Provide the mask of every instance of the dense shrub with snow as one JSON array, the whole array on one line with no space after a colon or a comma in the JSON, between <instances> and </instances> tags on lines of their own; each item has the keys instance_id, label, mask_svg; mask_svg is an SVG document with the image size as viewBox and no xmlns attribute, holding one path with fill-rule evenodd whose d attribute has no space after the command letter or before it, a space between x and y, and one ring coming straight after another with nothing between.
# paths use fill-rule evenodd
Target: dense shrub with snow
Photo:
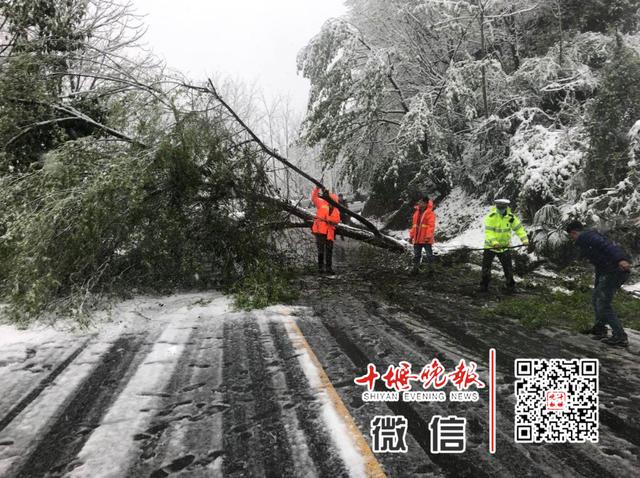
<instances>
[{"instance_id":1,"label":"dense shrub with snow","mask_svg":"<svg viewBox=\"0 0 640 478\"><path fill-rule=\"evenodd\" d=\"M524 124L517 131L511 141L511 154L508 160L512 178L520 183L518 202L530 219L545 204L561 201L575 174L580 170L587 144L587 135L585 129L579 126L564 129L539 125L532 126Z\"/></svg>"}]
</instances>

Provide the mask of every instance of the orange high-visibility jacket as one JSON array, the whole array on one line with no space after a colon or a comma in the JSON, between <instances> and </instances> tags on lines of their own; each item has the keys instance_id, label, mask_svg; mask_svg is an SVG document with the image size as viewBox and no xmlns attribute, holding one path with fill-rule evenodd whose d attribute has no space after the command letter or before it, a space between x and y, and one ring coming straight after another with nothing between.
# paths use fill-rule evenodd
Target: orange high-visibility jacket
<instances>
[{"instance_id":1,"label":"orange high-visibility jacket","mask_svg":"<svg viewBox=\"0 0 640 478\"><path fill-rule=\"evenodd\" d=\"M418 205L415 206L415 210L409 235L413 244L421 245L424 244L434 244L434 239L436 216L433 210L433 203L430 199L425 209L421 209Z\"/></svg>"},{"instance_id":2,"label":"orange high-visibility jacket","mask_svg":"<svg viewBox=\"0 0 640 478\"><path fill-rule=\"evenodd\" d=\"M315 234L327 235L327 240L333 241L335 237L335 227L340 221L340 213L338 209L332 206L325 200L319 196L320 188L316 187L312 192L311 199L317 210L315 219L312 228L312 232ZM333 193L329 196L337 203L339 198Z\"/></svg>"}]
</instances>

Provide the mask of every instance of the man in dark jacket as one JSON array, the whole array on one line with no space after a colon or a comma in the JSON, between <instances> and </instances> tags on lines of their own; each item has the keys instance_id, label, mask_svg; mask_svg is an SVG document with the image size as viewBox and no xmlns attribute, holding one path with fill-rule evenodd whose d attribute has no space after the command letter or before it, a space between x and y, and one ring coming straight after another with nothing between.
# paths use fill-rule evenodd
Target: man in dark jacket
<instances>
[{"instance_id":1,"label":"man in dark jacket","mask_svg":"<svg viewBox=\"0 0 640 478\"><path fill-rule=\"evenodd\" d=\"M612 242L595 230L585 230L583 225L577 221L569 223L566 229L571 238L584 256L595 266L595 282L592 299L595 312L595 326L584 332L592 334L594 339L599 340L607 344L624 347L628 346L628 339L619 319L611 305L615 294L628 279L631 271L631 261L629 255L619 246ZM613 332L612 337L607 338L606 323L610 326Z\"/></svg>"}]
</instances>

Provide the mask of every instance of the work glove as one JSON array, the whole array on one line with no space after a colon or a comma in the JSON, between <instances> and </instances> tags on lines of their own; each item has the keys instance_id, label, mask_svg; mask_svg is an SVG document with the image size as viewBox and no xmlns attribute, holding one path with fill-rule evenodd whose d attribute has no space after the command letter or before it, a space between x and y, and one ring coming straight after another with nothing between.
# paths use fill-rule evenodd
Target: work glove
<instances>
[{"instance_id":1,"label":"work glove","mask_svg":"<svg viewBox=\"0 0 640 478\"><path fill-rule=\"evenodd\" d=\"M527 246L527 251L528 253L532 253L535 251L535 247L533 242L525 242L527 243L523 243L523 245Z\"/></svg>"}]
</instances>

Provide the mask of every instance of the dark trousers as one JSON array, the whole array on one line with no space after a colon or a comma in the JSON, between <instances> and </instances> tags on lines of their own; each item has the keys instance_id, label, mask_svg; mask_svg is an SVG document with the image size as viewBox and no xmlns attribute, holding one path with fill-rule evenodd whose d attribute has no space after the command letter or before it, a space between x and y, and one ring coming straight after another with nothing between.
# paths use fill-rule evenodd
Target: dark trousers
<instances>
[{"instance_id":1,"label":"dark trousers","mask_svg":"<svg viewBox=\"0 0 640 478\"><path fill-rule=\"evenodd\" d=\"M513 276L513 270L511 252L508 250L504 252L500 252L490 249L485 249L484 251L482 265L482 276L481 285L483 288L487 288L491 279L491 269L494 258L497 256L503 268L507 287L511 288L515 287L515 282Z\"/></svg>"},{"instance_id":2,"label":"dark trousers","mask_svg":"<svg viewBox=\"0 0 640 478\"><path fill-rule=\"evenodd\" d=\"M424 250L426 254L426 262L429 263L433 260L433 250L431 244L414 244L414 269L418 269L422 260L422 251Z\"/></svg>"},{"instance_id":3,"label":"dark trousers","mask_svg":"<svg viewBox=\"0 0 640 478\"><path fill-rule=\"evenodd\" d=\"M609 324L612 329L613 337L620 338L626 337L626 334L619 319L612 306L612 302L615 294L627 280L630 274L628 272L620 271L609 272L605 273L596 271L595 282L592 297L592 301L595 313L595 328L599 331L606 331L605 325Z\"/></svg>"},{"instance_id":4,"label":"dark trousers","mask_svg":"<svg viewBox=\"0 0 640 478\"><path fill-rule=\"evenodd\" d=\"M320 234L315 234L318 253L318 266L320 271L328 270L332 269L333 241L328 240L326 235Z\"/></svg>"}]
</instances>

